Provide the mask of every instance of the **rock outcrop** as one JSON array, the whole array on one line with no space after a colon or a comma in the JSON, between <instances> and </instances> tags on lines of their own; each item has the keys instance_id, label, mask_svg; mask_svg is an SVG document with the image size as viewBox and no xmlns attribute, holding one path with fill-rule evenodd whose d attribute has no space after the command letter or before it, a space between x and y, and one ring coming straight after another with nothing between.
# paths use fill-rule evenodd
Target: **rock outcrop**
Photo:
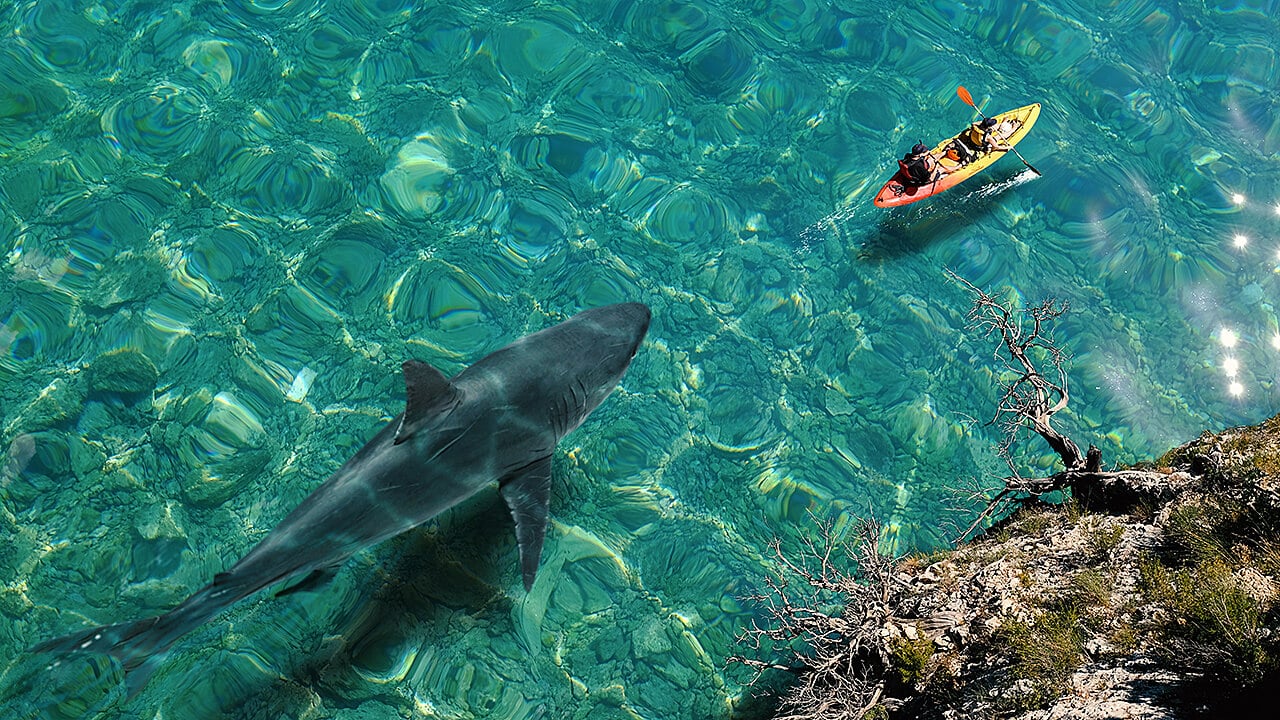
<instances>
[{"instance_id":1,"label":"rock outcrop","mask_svg":"<svg viewBox=\"0 0 1280 720\"><path fill-rule=\"evenodd\" d=\"M1256 426L1208 434L1167 454L1153 465L1110 474L1089 486L1092 494L1063 506L1028 506L969 544L939 557L904 560L902 601L888 632L907 638L911 626L932 644L933 655L916 683L901 692L906 715L933 717L1014 717L1036 720L1067 718L1174 718L1217 712L1248 701L1248 695L1275 680L1280 664L1277 598L1280 563L1280 425L1279 416Z\"/></svg>"},{"instance_id":2,"label":"rock outcrop","mask_svg":"<svg viewBox=\"0 0 1280 720\"><path fill-rule=\"evenodd\" d=\"M809 665L782 705L780 716L792 719L905 718L1045 720L1123 718L1164 719L1211 716L1246 708L1280 677L1280 415L1257 426L1207 434L1150 464L1074 482L1077 497L1064 505L1030 503L958 549L896 560L890 573L877 568L836 579L824 572L825 589L842 588L848 600L843 616L793 634L814 648L824 667ZM849 697L851 684L831 680L829 669L835 659L854 667L859 697ZM794 618L807 617L793 602L779 605ZM781 629L802 627L773 611Z\"/></svg>"}]
</instances>

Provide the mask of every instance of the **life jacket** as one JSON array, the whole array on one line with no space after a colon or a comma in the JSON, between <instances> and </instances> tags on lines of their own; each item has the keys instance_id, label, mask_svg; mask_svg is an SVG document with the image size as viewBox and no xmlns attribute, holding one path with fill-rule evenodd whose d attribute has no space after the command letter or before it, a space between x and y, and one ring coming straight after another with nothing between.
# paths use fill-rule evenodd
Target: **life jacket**
<instances>
[{"instance_id":1,"label":"life jacket","mask_svg":"<svg viewBox=\"0 0 1280 720\"><path fill-rule=\"evenodd\" d=\"M907 158L898 161L903 174L914 183L920 185L927 184L930 180L930 172L926 162L927 155L922 155L912 160L908 154Z\"/></svg>"},{"instance_id":2,"label":"life jacket","mask_svg":"<svg viewBox=\"0 0 1280 720\"><path fill-rule=\"evenodd\" d=\"M978 125L974 123L965 134L965 140L973 147L979 149L985 149L985 143L989 134L988 130L982 128Z\"/></svg>"}]
</instances>

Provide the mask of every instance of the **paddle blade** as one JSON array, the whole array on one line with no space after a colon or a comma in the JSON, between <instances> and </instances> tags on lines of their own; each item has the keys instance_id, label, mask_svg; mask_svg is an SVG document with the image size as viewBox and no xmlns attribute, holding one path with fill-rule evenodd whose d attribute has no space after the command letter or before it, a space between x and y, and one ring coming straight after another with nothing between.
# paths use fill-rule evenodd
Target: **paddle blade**
<instances>
[{"instance_id":1,"label":"paddle blade","mask_svg":"<svg viewBox=\"0 0 1280 720\"><path fill-rule=\"evenodd\" d=\"M959 86L957 89L957 95L967 104L976 109L976 105L969 91L963 86Z\"/></svg>"}]
</instances>

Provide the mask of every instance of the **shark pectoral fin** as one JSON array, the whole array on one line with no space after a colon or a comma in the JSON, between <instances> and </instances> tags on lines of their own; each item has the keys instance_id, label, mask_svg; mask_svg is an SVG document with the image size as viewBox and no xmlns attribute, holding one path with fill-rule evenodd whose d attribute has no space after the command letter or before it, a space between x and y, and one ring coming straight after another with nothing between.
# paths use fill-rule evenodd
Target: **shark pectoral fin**
<instances>
[{"instance_id":1,"label":"shark pectoral fin","mask_svg":"<svg viewBox=\"0 0 1280 720\"><path fill-rule=\"evenodd\" d=\"M410 360L403 363L402 368L406 384L407 399L406 408L401 420L394 443L398 445L406 440L440 414L451 410L458 402L457 390L452 384L440 371L428 364L415 360Z\"/></svg>"},{"instance_id":2,"label":"shark pectoral fin","mask_svg":"<svg viewBox=\"0 0 1280 720\"><path fill-rule=\"evenodd\" d=\"M337 573L337 567L322 567L314 570L300 581L276 593L275 598L284 597L299 592L309 592L321 589L332 581Z\"/></svg>"},{"instance_id":3,"label":"shark pectoral fin","mask_svg":"<svg viewBox=\"0 0 1280 720\"><path fill-rule=\"evenodd\" d=\"M523 579L526 591L532 588L539 564L546 530L551 483L551 457L547 456L534 462L502 480L500 490L514 517L520 554Z\"/></svg>"}]
</instances>

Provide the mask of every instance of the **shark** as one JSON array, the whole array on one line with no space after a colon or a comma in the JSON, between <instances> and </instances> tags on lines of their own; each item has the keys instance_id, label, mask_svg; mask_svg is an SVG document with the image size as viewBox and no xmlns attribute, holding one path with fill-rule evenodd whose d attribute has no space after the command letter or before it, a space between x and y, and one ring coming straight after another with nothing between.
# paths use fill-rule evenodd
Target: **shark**
<instances>
[{"instance_id":1,"label":"shark","mask_svg":"<svg viewBox=\"0 0 1280 720\"><path fill-rule=\"evenodd\" d=\"M264 589L297 580L278 594L320 588L352 554L423 524L457 504L496 485L514 520L524 590L531 590L538 569L548 521L553 456L558 442L582 423L616 388L642 343L652 318L648 306L638 303L622 303L585 310L560 323L521 338L484 357L449 379L430 364L410 359L402 365L407 396L405 408L295 508L240 560L168 612L140 620L80 630L33 646L31 652L111 655L123 668L130 698L140 690L176 641L237 602Z\"/></svg>"}]
</instances>

